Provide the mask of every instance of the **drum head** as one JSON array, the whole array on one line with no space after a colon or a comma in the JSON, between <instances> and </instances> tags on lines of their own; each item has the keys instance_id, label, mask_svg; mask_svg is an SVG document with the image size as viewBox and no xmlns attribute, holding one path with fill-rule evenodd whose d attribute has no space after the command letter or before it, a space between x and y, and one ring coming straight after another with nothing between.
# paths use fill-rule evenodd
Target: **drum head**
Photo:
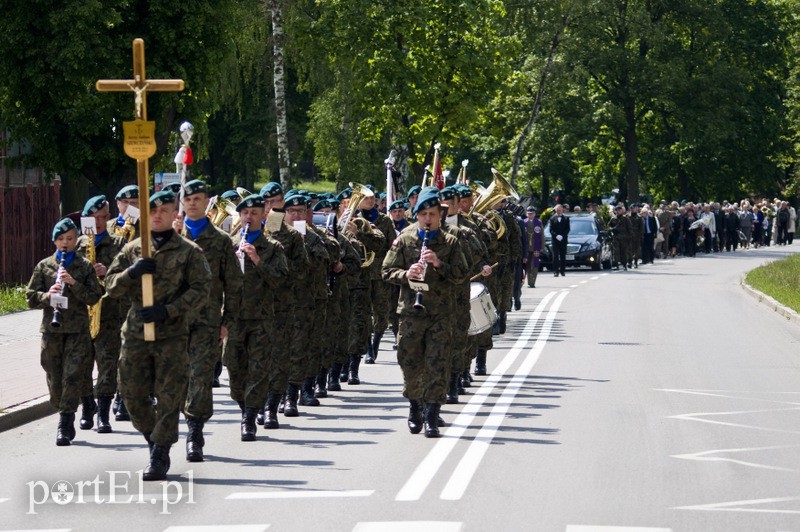
<instances>
[{"instance_id":1,"label":"drum head","mask_svg":"<svg viewBox=\"0 0 800 532\"><path fill-rule=\"evenodd\" d=\"M488 291L485 285L479 282L470 282L470 300L475 299L479 297L484 293Z\"/></svg>"}]
</instances>

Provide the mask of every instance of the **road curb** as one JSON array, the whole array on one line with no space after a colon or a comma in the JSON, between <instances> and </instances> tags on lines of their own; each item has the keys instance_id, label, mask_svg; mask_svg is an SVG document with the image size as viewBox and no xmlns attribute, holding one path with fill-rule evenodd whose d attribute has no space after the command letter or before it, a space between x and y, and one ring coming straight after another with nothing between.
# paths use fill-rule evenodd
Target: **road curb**
<instances>
[{"instance_id":1,"label":"road curb","mask_svg":"<svg viewBox=\"0 0 800 532\"><path fill-rule=\"evenodd\" d=\"M792 309L783 305L771 297L755 289L745 281L745 275L741 276L740 284L746 294L748 294L760 303L766 306L787 320L792 322L795 324L800 326L800 315Z\"/></svg>"},{"instance_id":2,"label":"road curb","mask_svg":"<svg viewBox=\"0 0 800 532\"><path fill-rule=\"evenodd\" d=\"M44 396L15 406L0 414L0 433L16 428L20 426L37 420L52 414L58 413L57 411L49 402L49 396Z\"/></svg>"}]
</instances>

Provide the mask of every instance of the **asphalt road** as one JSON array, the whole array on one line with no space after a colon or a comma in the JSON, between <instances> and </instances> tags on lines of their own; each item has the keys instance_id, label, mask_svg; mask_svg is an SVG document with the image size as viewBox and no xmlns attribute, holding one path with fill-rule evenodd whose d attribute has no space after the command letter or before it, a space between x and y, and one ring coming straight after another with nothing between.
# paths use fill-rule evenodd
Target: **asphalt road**
<instances>
[{"instance_id":1,"label":"asphalt road","mask_svg":"<svg viewBox=\"0 0 800 532\"><path fill-rule=\"evenodd\" d=\"M509 314L509 329L488 357L491 376L479 379L460 403L442 408L448 425L439 441L409 434L405 426L407 403L401 398L400 371L387 341L375 366L362 366L362 385L335 393L316 408L304 407L300 418L281 418L280 431L259 430L257 443L239 442L238 410L223 388L217 390L218 413L207 426L206 463L190 464L184 461L183 441L173 448L169 483L139 483L138 473L146 464L146 445L129 423L114 423L114 435L80 431L72 447L55 447L55 416L0 434L0 528L30 530L189 530L450 531L501 530L595 532L607 530L754 531L800 530L800 328L748 297L738 285L742 273L794 249L771 249L660 262L627 273L575 271L560 279L542 272L536 289L524 289L523 311Z\"/></svg>"}]
</instances>

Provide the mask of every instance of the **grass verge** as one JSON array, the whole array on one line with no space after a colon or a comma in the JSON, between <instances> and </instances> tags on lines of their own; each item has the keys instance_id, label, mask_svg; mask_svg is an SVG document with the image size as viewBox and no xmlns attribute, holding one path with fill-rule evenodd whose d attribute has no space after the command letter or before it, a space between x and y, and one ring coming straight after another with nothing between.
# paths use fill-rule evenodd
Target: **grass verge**
<instances>
[{"instance_id":1,"label":"grass verge","mask_svg":"<svg viewBox=\"0 0 800 532\"><path fill-rule=\"evenodd\" d=\"M746 282L755 289L773 298L780 303L800 313L800 255L793 255L787 258L776 261L757 268L749 272L745 278Z\"/></svg>"},{"instance_id":2,"label":"grass verge","mask_svg":"<svg viewBox=\"0 0 800 532\"><path fill-rule=\"evenodd\" d=\"M335 182L331 181L318 180L314 182L310 181L300 181L293 184L293 188L300 190L305 190L316 193L336 192ZM257 182L255 185L255 190L252 192L257 194L263 186L267 184L266 180L265 182Z\"/></svg>"},{"instance_id":3,"label":"grass verge","mask_svg":"<svg viewBox=\"0 0 800 532\"><path fill-rule=\"evenodd\" d=\"M25 297L23 285L10 285L0 284L0 315L26 310L28 309Z\"/></svg>"}]
</instances>

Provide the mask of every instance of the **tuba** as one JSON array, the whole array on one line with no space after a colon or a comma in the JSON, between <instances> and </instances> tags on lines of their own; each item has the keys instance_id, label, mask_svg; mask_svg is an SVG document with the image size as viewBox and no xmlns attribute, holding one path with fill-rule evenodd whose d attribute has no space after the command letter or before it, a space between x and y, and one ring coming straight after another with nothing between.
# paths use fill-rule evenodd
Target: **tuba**
<instances>
[{"instance_id":1,"label":"tuba","mask_svg":"<svg viewBox=\"0 0 800 532\"><path fill-rule=\"evenodd\" d=\"M210 210L215 209L213 215L209 216L211 223L217 227L220 227L225 220L229 217L233 218L234 224L238 224L238 214L236 210L236 206L231 201L221 197L222 196L215 196L209 203L209 211L207 215L212 214Z\"/></svg>"},{"instance_id":2,"label":"tuba","mask_svg":"<svg viewBox=\"0 0 800 532\"><path fill-rule=\"evenodd\" d=\"M357 227L359 232L368 233L372 232L371 225L366 219L356 216L355 212L364 198L374 196L373 192L363 184L350 182L349 184L353 191L347 208L340 219L338 226L339 232L343 233L351 240L357 242L361 249L362 259L361 268L367 268L372 265L375 259L375 252L367 250L363 243L347 229L351 220Z\"/></svg>"},{"instance_id":3,"label":"tuba","mask_svg":"<svg viewBox=\"0 0 800 532\"><path fill-rule=\"evenodd\" d=\"M479 197L475 202L469 214L476 212L485 216L490 227L496 233L497 239L501 238L507 229L502 217L491 208L500 201L510 197L519 200L520 198L518 194L506 179L494 168L491 168L494 178L491 184L487 188L483 188L477 185L472 189L479 193Z\"/></svg>"}]
</instances>

